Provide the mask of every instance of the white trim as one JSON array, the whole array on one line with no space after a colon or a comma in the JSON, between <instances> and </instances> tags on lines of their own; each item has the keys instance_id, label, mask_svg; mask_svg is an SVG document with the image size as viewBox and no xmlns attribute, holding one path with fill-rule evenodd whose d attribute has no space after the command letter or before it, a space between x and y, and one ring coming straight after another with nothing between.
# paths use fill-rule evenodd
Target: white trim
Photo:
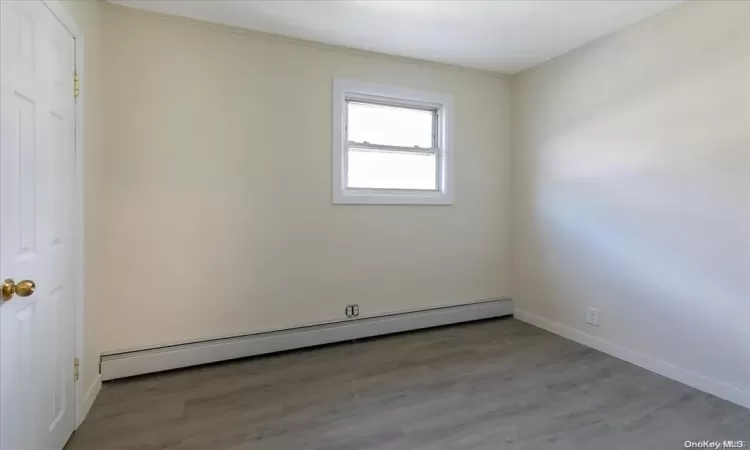
<instances>
[{"instance_id":1,"label":"white trim","mask_svg":"<svg viewBox=\"0 0 750 450\"><path fill-rule=\"evenodd\" d=\"M440 150L439 148L407 147L391 146L349 141L347 145L349 149L354 148L362 150L391 151L401 153L401 152L429 154L433 155L438 153Z\"/></svg>"},{"instance_id":2,"label":"white trim","mask_svg":"<svg viewBox=\"0 0 750 450\"><path fill-rule=\"evenodd\" d=\"M667 362L626 348L607 340L586 333L522 310L516 309L513 316L517 319L597 350L684 384L747 408L750 408L750 392L731 385L722 381L713 379Z\"/></svg>"},{"instance_id":3,"label":"white trim","mask_svg":"<svg viewBox=\"0 0 750 450\"><path fill-rule=\"evenodd\" d=\"M75 248L76 258L75 333L75 355L79 360L81 371L86 367L84 339L84 258L84 193L83 189L84 159L84 147L83 143L84 129L84 102L86 91L86 85L83 72L84 62L84 35L81 29L59 0L42 0L45 5L57 18L75 39L75 69L79 76L80 93L75 102L75 138L76 172L75 217L76 239ZM98 395L99 389L84 391L82 376L74 387L74 428L78 428L88 412L88 394ZM89 400L93 403L93 398Z\"/></svg>"},{"instance_id":4,"label":"white trim","mask_svg":"<svg viewBox=\"0 0 750 450\"><path fill-rule=\"evenodd\" d=\"M254 334L158 348L106 355L102 359L102 380L108 380L173 369L306 347L425 328L509 315L513 314L513 305L511 299L499 299L460 305L369 318L357 319L341 322L263 333Z\"/></svg>"},{"instance_id":5,"label":"white trim","mask_svg":"<svg viewBox=\"0 0 750 450\"><path fill-rule=\"evenodd\" d=\"M90 410L102 387L102 378L101 374L97 374L93 382L85 392L84 398L82 403L81 410L82 418L86 417Z\"/></svg>"},{"instance_id":6,"label":"white trim","mask_svg":"<svg viewBox=\"0 0 750 450\"><path fill-rule=\"evenodd\" d=\"M453 120L454 112L453 99L451 95L382 84L366 83L348 79L333 78L333 121L332 143L333 155L332 198L334 204L403 204L426 205L453 205L454 194L453 181L453 161L454 133ZM439 150L438 163L438 190L434 191L373 189L346 189L344 176L346 168L345 154L347 147L345 103L347 98L374 101L381 101L386 104L437 109L437 137Z\"/></svg>"}]
</instances>

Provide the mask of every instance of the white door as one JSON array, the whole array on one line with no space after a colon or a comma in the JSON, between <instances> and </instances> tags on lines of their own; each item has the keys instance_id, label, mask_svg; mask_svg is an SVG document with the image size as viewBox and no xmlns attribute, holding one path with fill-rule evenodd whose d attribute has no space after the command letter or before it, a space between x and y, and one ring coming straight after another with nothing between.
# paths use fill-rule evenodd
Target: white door
<instances>
[{"instance_id":1,"label":"white door","mask_svg":"<svg viewBox=\"0 0 750 450\"><path fill-rule=\"evenodd\" d=\"M38 1L9 2L4 0L0 2L0 76L0 284L6 279L15 279L17 292L11 298L0 300L0 450L60 450L74 429L74 390L73 367L75 339L74 321L75 269L74 223L75 173L75 100L73 95L74 39L44 4ZM35 282L35 291L31 294L30 283L20 283L23 279ZM5 283L5 291L9 295L13 284Z\"/></svg>"}]
</instances>

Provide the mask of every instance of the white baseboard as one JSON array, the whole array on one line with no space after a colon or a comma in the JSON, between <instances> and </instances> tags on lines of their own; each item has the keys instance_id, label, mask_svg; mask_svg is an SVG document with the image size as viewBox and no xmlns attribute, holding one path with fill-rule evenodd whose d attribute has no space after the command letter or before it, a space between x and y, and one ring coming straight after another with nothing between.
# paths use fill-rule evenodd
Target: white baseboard
<instances>
[{"instance_id":1,"label":"white baseboard","mask_svg":"<svg viewBox=\"0 0 750 450\"><path fill-rule=\"evenodd\" d=\"M517 319L610 355L684 384L747 408L750 408L750 392L731 385L721 381L710 378L662 360L636 352L609 341L591 335L552 321L531 313L516 309L514 315Z\"/></svg>"},{"instance_id":2,"label":"white baseboard","mask_svg":"<svg viewBox=\"0 0 750 450\"><path fill-rule=\"evenodd\" d=\"M513 315L513 305L511 299L498 299L467 304L360 319L235 337L142 350L103 355L101 368L103 381L143 374L263 354L356 339L508 315Z\"/></svg>"},{"instance_id":3,"label":"white baseboard","mask_svg":"<svg viewBox=\"0 0 750 450\"><path fill-rule=\"evenodd\" d=\"M81 408L79 409L79 413L76 417L76 429L79 427L86 417L90 410L93 404L101 389L102 385L102 378L101 374L97 374L96 378L86 391Z\"/></svg>"}]
</instances>

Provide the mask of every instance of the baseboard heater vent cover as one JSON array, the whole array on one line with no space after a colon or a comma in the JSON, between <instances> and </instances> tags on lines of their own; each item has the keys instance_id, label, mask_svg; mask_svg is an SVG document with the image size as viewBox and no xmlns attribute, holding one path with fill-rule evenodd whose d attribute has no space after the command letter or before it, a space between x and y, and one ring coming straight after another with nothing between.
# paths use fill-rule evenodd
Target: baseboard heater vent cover
<instances>
[{"instance_id":1,"label":"baseboard heater vent cover","mask_svg":"<svg viewBox=\"0 0 750 450\"><path fill-rule=\"evenodd\" d=\"M237 336L147 349L106 354L102 356L101 364L102 380L109 380L239 358L356 339L503 316L512 315L514 309L511 299L503 298L472 303L415 311L315 325L283 330Z\"/></svg>"}]
</instances>

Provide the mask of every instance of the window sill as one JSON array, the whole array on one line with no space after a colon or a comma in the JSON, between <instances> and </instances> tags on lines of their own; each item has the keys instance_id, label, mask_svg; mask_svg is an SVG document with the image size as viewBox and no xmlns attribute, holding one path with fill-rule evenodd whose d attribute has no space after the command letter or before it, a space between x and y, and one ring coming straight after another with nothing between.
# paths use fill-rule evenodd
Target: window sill
<instances>
[{"instance_id":1,"label":"window sill","mask_svg":"<svg viewBox=\"0 0 750 450\"><path fill-rule=\"evenodd\" d=\"M428 192L422 193L412 192L401 192L397 193L392 191L380 192L373 190L354 191L350 190L343 190L334 192L333 204L360 205L453 205L453 200L452 195L442 192Z\"/></svg>"}]
</instances>

